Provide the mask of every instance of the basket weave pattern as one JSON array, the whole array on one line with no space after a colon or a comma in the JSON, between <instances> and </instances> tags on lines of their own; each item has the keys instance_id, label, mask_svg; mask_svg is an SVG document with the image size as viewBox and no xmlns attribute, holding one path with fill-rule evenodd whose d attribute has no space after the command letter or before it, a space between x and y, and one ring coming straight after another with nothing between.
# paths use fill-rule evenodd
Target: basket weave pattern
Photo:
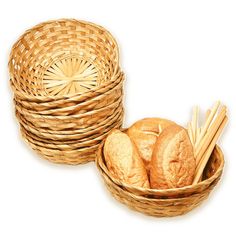
<instances>
[{"instance_id":1,"label":"basket weave pattern","mask_svg":"<svg viewBox=\"0 0 236 236\"><path fill-rule=\"evenodd\" d=\"M166 217L182 215L190 211L200 205L209 195L212 190L218 182L222 174L224 163L224 159L223 154L219 147L216 146L208 163L204 171L203 179L200 183L180 188L163 190L139 188L124 184L113 177L107 169L103 153L103 143L99 147L97 154L96 163L107 188L116 199L130 208L147 215L158 217Z\"/></svg>"},{"instance_id":2,"label":"basket weave pattern","mask_svg":"<svg viewBox=\"0 0 236 236\"><path fill-rule=\"evenodd\" d=\"M10 56L9 63L10 84L14 93L14 101L16 114L24 140L38 153L44 158L56 163L79 164L94 160L96 151L100 143L112 128L118 128L122 126L124 110L123 105L123 89L124 75L119 68L119 52L117 44L112 35L102 27L88 22L71 19L61 19L40 24L26 31L13 46Z\"/></svg>"}]
</instances>

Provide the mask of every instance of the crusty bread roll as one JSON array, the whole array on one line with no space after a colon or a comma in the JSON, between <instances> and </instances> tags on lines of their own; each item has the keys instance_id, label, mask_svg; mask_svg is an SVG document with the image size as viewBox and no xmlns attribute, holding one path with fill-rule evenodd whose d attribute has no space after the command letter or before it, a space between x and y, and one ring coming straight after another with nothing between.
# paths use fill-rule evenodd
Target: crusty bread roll
<instances>
[{"instance_id":1,"label":"crusty bread roll","mask_svg":"<svg viewBox=\"0 0 236 236\"><path fill-rule=\"evenodd\" d=\"M150 175L150 182L151 188L164 189L173 188L177 188L189 185L192 183L195 171L195 161L192 144L191 143L187 131L182 127L177 125L173 125L164 129L157 140L153 153L151 162Z\"/></svg>"},{"instance_id":2,"label":"crusty bread roll","mask_svg":"<svg viewBox=\"0 0 236 236\"><path fill-rule=\"evenodd\" d=\"M124 183L132 185L138 187L149 188L149 182L146 170L144 164L137 151L135 145L133 145L128 135L118 130L113 130L108 136L105 141L104 147L103 152L104 150L104 155L107 167L110 171L113 176Z\"/></svg>"},{"instance_id":3,"label":"crusty bread roll","mask_svg":"<svg viewBox=\"0 0 236 236\"><path fill-rule=\"evenodd\" d=\"M154 147L158 137L162 130L171 125L175 124L175 123L171 121L166 119L156 118L145 118L143 119L138 121L133 124L127 131L127 133L133 142L136 146L141 157L145 165L147 172L149 173L150 166L149 166L151 159Z\"/></svg>"}]
</instances>

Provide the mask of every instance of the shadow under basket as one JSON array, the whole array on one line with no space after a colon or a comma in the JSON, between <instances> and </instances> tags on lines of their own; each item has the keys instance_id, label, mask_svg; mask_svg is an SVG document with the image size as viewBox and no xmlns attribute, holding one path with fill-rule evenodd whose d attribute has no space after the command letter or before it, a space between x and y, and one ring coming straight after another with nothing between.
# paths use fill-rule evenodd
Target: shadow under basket
<instances>
[{"instance_id":1,"label":"shadow under basket","mask_svg":"<svg viewBox=\"0 0 236 236\"><path fill-rule=\"evenodd\" d=\"M208 162L203 174L202 181L197 184L174 189L168 189L164 190L139 188L124 184L113 177L107 168L103 153L103 149L104 141L100 146L97 153L96 162L98 168L105 183L107 188L116 199L130 208L147 215L158 217L168 217L181 215L185 214L200 205L209 195L220 179L223 170L224 162L224 157L220 148L216 146Z\"/></svg>"}]
</instances>

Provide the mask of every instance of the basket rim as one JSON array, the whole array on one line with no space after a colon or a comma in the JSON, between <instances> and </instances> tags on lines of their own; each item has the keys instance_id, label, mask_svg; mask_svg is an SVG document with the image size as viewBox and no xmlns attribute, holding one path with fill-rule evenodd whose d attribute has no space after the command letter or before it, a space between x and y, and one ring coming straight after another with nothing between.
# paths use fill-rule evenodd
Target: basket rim
<instances>
[{"instance_id":1,"label":"basket rim","mask_svg":"<svg viewBox=\"0 0 236 236\"><path fill-rule=\"evenodd\" d=\"M22 120L22 115L17 112L16 113L16 117L21 126L27 127L30 132L36 135L40 132L40 134L44 136L48 136L49 135L54 136L60 139L63 137L61 136L69 137L67 136L74 137L73 140L77 140L78 142L78 136L86 133L88 135L94 135L95 131L94 127L91 126L86 128L81 129L74 131L69 132L71 133L65 133L65 131L63 131L63 135L62 133L61 135L59 130L55 131L51 131L45 128L36 127L34 126L29 122L27 124L27 120L23 119ZM118 119L119 118L124 115L124 110L123 105L118 113L118 107L115 112L117 114L110 116L110 121L116 118ZM106 121L103 121L101 126L97 127L103 129L106 127L108 127L105 122Z\"/></svg>"},{"instance_id":2,"label":"basket rim","mask_svg":"<svg viewBox=\"0 0 236 236\"><path fill-rule=\"evenodd\" d=\"M119 122L123 119L123 115L124 113L122 108L119 112L118 108L115 115L112 119L110 124L106 126L104 124L102 127L98 126L99 127L94 127L92 131L93 133L84 137L87 133L88 132L82 132L79 134L74 133L79 137L79 136L83 136L82 137L74 139L67 139L68 143L67 142L63 141L59 142L56 144L53 142L58 140L51 140L51 143L50 141L49 145L53 144L54 145L61 146L65 146L69 144L72 145L77 144L82 145L88 145L87 143L92 141L96 141L101 140L101 137L106 137L106 136L109 132L109 127L113 127L116 126L117 122ZM45 138L42 138L37 135L30 130L26 128L28 126L21 123L20 122L21 128L21 130L28 136L32 139L39 143L43 144L45 142ZM97 132L95 131L99 130L101 129L104 131L102 132ZM71 135L65 135L65 137L71 136ZM74 134L72 134L73 137ZM63 135L65 134L60 134Z\"/></svg>"},{"instance_id":3,"label":"basket rim","mask_svg":"<svg viewBox=\"0 0 236 236\"><path fill-rule=\"evenodd\" d=\"M213 181L217 179L221 173L223 169L224 165L225 162L223 153L221 149L217 144L212 152L217 152L221 159L221 161L220 165L217 170L210 178L206 179L205 180L193 185L193 184L179 188L163 189L155 189L139 187L133 186L122 182L113 177L110 173L105 164L103 159L103 155L101 155L105 140L103 140L103 142L99 145L98 152L97 150L95 161L98 168L99 169L115 184L121 186L127 190L132 191L132 193L136 191L148 194L176 194L179 192L183 192L196 188L200 188L206 185L210 185Z\"/></svg>"},{"instance_id":4,"label":"basket rim","mask_svg":"<svg viewBox=\"0 0 236 236\"><path fill-rule=\"evenodd\" d=\"M11 48L10 55L9 53L9 58L11 58L12 53L12 49L15 48L18 43L29 33L33 30L35 30L42 27L43 26L55 23L68 22L72 22L86 24L90 25L102 30L102 31L106 32L113 41L116 46L117 55L117 59L119 62L119 47L117 42L115 38L111 33L111 32L104 27L99 24L90 21L84 20L82 20L74 18L56 18L58 19L54 19L41 22L25 30L24 31L18 38ZM10 61L10 59L8 63L9 65Z\"/></svg>"},{"instance_id":5,"label":"basket rim","mask_svg":"<svg viewBox=\"0 0 236 236\"><path fill-rule=\"evenodd\" d=\"M27 109L22 107L22 106L15 104L15 106L16 110L24 116L29 118L36 119L46 119L51 120L51 121L56 119L58 120L71 119L77 119L82 118L93 115L99 114L102 112L114 107L118 107L121 103L122 105L122 97L121 97L119 98L118 98L112 103L105 107L100 108L89 111L83 113L72 115L52 115L48 114L46 115L42 114L38 114L31 112Z\"/></svg>"},{"instance_id":6,"label":"basket rim","mask_svg":"<svg viewBox=\"0 0 236 236\"><path fill-rule=\"evenodd\" d=\"M120 189L118 190L125 192L126 195L130 195L128 196L134 198L137 200L142 201L142 200L152 202L150 203L157 202L168 202L172 203L173 201L176 202L181 201L185 199L189 199L190 195L192 197L197 197L202 195L202 192L208 191L209 188L212 188L212 185L214 185L214 182L218 180L215 179L209 186L209 187L200 192L195 192L189 195L178 197L164 198L151 198L144 195L140 195L134 194L134 192L127 191L127 190L118 185L115 186L118 188Z\"/></svg>"},{"instance_id":7,"label":"basket rim","mask_svg":"<svg viewBox=\"0 0 236 236\"><path fill-rule=\"evenodd\" d=\"M101 26L92 22L83 20L78 20L74 18L61 18L59 19L51 20L42 22L26 30L25 31L17 40L13 45L11 48L8 61L8 71L10 79L10 84L15 94L20 97L31 100L31 99L35 101L56 100L68 99L73 98L79 96L85 96L89 94L89 93L93 93L95 92L100 88L106 86L115 81L116 77L115 75L120 71L119 60L119 49L118 44L116 40L113 36L108 30ZM47 94L46 96L34 95L30 95L18 89L15 85L13 81L14 76L12 72L11 66L11 62L12 56L14 53L14 49L19 43L28 33L41 27L48 24L56 23L60 23L63 22L72 22L86 24L93 26L105 32L112 40L115 45L115 48L117 56L113 74L112 79L107 82L103 83L102 85L95 88L93 88L88 91L84 93L80 93L61 95L51 95Z\"/></svg>"},{"instance_id":8,"label":"basket rim","mask_svg":"<svg viewBox=\"0 0 236 236\"><path fill-rule=\"evenodd\" d=\"M61 153L65 158L69 153L70 155L74 154L78 154L78 156L82 153L86 151L93 151L94 155L100 144L98 144L76 148L68 150L63 150L63 151L59 148L50 148L37 144L34 143L29 140L22 129L20 129L21 136L23 140L31 146L31 148L37 151L42 152L46 152L50 154L59 153ZM114 123L114 127L120 127L122 124L122 119ZM102 135L106 135L110 132L109 131L105 134Z\"/></svg>"},{"instance_id":9,"label":"basket rim","mask_svg":"<svg viewBox=\"0 0 236 236\"><path fill-rule=\"evenodd\" d=\"M95 96L96 93L100 94L100 90L104 89L110 85L116 82L117 78L122 77L122 80L126 79L125 78L123 70L122 72L119 66L118 65L114 72L114 74L110 80L95 88L93 88L88 91L84 93L77 93L70 95L65 95L55 96L49 95L45 96L35 95L30 95L18 89L13 82L13 81L10 74L10 86L14 92L14 96L21 99L25 101L29 100L31 102L49 102L62 101L66 99L68 101L76 101L79 99L86 99L86 98Z\"/></svg>"},{"instance_id":10,"label":"basket rim","mask_svg":"<svg viewBox=\"0 0 236 236\"><path fill-rule=\"evenodd\" d=\"M21 100L16 97L12 98L15 105L24 108L22 109L27 109L29 114L36 115L50 115L54 113L67 113L74 109L78 109L81 107L83 108L100 100L104 99L105 96L112 96L112 93L116 90L120 89L122 91L124 76L119 76L118 78L112 86L112 87L108 89L105 93L100 93L96 96L77 103L69 106L61 107L59 106L63 103L59 102L56 102L52 104L52 102L39 103L35 102L28 102L24 100ZM45 108L41 110L36 110L28 108L28 106L34 107L36 105L43 107ZM67 100L66 102L72 102Z\"/></svg>"}]
</instances>

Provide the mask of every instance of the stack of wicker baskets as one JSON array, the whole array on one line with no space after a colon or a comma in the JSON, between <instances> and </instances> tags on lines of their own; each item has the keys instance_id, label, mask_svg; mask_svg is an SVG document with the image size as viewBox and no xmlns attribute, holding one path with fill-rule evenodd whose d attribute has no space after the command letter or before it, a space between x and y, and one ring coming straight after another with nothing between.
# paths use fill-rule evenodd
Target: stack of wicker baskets
<instances>
[{"instance_id":1,"label":"stack of wicker baskets","mask_svg":"<svg viewBox=\"0 0 236 236\"><path fill-rule=\"evenodd\" d=\"M22 135L29 145L43 157L53 162L71 164L79 164L94 160L96 151L100 143L111 129L121 127L123 118L123 84L124 76L119 67L119 56L117 43L109 32L97 25L82 21L64 19L42 23L25 32L14 45L11 52L9 63L11 86L14 92L14 98L16 115L20 124Z\"/></svg>"}]
</instances>

